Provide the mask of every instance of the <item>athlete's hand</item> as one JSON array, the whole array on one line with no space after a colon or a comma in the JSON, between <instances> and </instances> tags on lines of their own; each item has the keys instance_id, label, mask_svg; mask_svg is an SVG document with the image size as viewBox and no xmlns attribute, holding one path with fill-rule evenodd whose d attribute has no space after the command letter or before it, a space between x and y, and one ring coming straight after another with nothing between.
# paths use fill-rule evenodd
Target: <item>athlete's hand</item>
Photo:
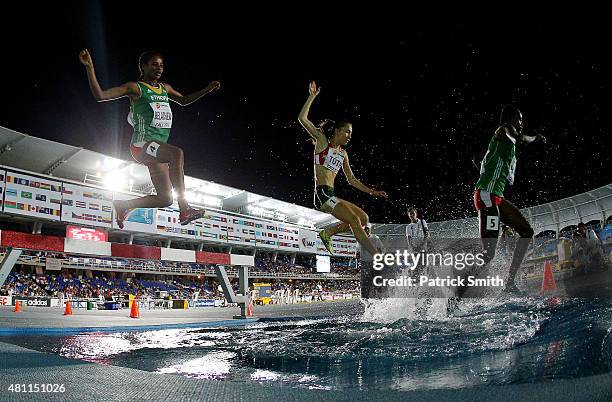
<instances>
[{"instance_id":1,"label":"athlete's hand","mask_svg":"<svg viewBox=\"0 0 612 402\"><path fill-rule=\"evenodd\" d=\"M535 142L540 142L538 143L546 144L547 142L546 138L543 135L539 134L536 136Z\"/></svg>"},{"instance_id":2,"label":"athlete's hand","mask_svg":"<svg viewBox=\"0 0 612 402\"><path fill-rule=\"evenodd\" d=\"M207 93L211 93L215 91L219 90L221 85L219 81L211 81L206 88Z\"/></svg>"},{"instance_id":3,"label":"athlete's hand","mask_svg":"<svg viewBox=\"0 0 612 402\"><path fill-rule=\"evenodd\" d=\"M315 81L311 81L309 85L309 93L310 95L315 97L320 93L321 87L317 85Z\"/></svg>"},{"instance_id":4,"label":"athlete's hand","mask_svg":"<svg viewBox=\"0 0 612 402\"><path fill-rule=\"evenodd\" d=\"M383 191L373 190L371 194L372 196L377 197L382 197L386 199L388 199L388 195Z\"/></svg>"},{"instance_id":5,"label":"athlete's hand","mask_svg":"<svg viewBox=\"0 0 612 402\"><path fill-rule=\"evenodd\" d=\"M92 67L93 65L92 59L88 49L83 49L79 54L79 59L82 64L86 67Z\"/></svg>"}]
</instances>

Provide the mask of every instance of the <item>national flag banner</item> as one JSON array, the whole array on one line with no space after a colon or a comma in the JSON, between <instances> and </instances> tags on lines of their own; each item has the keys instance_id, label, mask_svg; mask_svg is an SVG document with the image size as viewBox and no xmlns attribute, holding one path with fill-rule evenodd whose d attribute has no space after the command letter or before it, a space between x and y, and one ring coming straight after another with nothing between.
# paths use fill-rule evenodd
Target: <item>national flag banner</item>
<instances>
[{"instance_id":1,"label":"national flag banner","mask_svg":"<svg viewBox=\"0 0 612 402\"><path fill-rule=\"evenodd\" d=\"M57 182L45 179L42 182L41 179L30 175L14 172L10 172L5 176L10 186L6 188L4 197L6 202L14 202L16 206L22 205L22 207L16 208L9 207L10 213L58 221L61 219L54 212L61 203L57 194L51 191L51 185L57 186L58 189L61 188L61 182ZM3 208L7 208L6 203Z\"/></svg>"},{"instance_id":2,"label":"national flag banner","mask_svg":"<svg viewBox=\"0 0 612 402\"><path fill-rule=\"evenodd\" d=\"M275 226L268 223L268 222L257 220L253 220L255 228L259 228L260 230L254 230L255 237L257 241L258 246L269 249L277 249L278 245L275 240L270 239L270 230L276 230Z\"/></svg>"},{"instance_id":3,"label":"national flag banner","mask_svg":"<svg viewBox=\"0 0 612 402\"><path fill-rule=\"evenodd\" d=\"M191 222L184 226L180 224L180 218L179 220L180 210L178 204L174 204L164 208L157 208L156 214L158 225L157 233L164 236L186 238L191 239L195 239L195 222ZM160 226L163 226L167 229L161 229Z\"/></svg>"},{"instance_id":4,"label":"national flag banner","mask_svg":"<svg viewBox=\"0 0 612 402\"><path fill-rule=\"evenodd\" d=\"M61 215L62 221L73 223L82 223L86 220L88 225L99 227L108 228L112 227L112 192L110 191L87 186L69 183L63 183L61 187L62 195L62 211ZM84 209L91 212L81 211ZM97 201L92 203L92 199Z\"/></svg>"},{"instance_id":5,"label":"national flag banner","mask_svg":"<svg viewBox=\"0 0 612 402\"><path fill-rule=\"evenodd\" d=\"M250 244L255 241L255 233L251 234L249 232L249 227L245 228L245 220L238 217L229 216L227 220L228 222L226 229L228 233L228 243L239 244Z\"/></svg>"},{"instance_id":6,"label":"national flag banner","mask_svg":"<svg viewBox=\"0 0 612 402\"><path fill-rule=\"evenodd\" d=\"M101 192L93 191L83 191L83 197L86 198L90 198L94 199L107 201L112 202L112 195L110 195L110 193L99 191Z\"/></svg>"},{"instance_id":7,"label":"national flag banner","mask_svg":"<svg viewBox=\"0 0 612 402\"><path fill-rule=\"evenodd\" d=\"M278 224L277 229L278 233L276 235L279 240L279 248L282 249L289 249L287 250L299 249L300 245L299 232L299 228L297 227L286 224Z\"/></svg>"}]
</instances>

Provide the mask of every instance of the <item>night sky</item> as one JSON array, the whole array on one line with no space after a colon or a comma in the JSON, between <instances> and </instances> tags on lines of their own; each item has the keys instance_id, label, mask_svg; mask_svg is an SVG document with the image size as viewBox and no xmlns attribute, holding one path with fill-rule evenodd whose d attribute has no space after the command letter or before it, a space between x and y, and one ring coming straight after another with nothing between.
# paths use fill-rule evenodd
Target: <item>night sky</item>
<instances>
[{"instance_id":1,"label":"night sky","mask_svg":"<svg viewBox=\"0 0 612 402\"><path fill-rule=\"evenodd\" d=\"M354 172L363 182L390 195L389 201L373 198L348 186L342 174L336 180L336 194L363 207L374 222L406 222L406 207L417 206L428 221L473 217L472 194L481 158L496 127L501 105L514 102L523 112L526 133L543 133L550 143L517 148L516 184L506 191L506 197L519 207L531 206L583 192L612 182L610 163L610 70L606 26L547 23L538 20L519 22L441 22L435 25L419 23L416 15L407 23L370 24L358 19L317 16L305 21L293 15L286 18L251 19L187 10L132 9L117 1L103 6L95 2L81 2L66 10L48 9L24 19L20 29L30 35L21 37L6 31L3 67L5 100L0 124L21 132L127 159L131 128L126 121L129 105L128 99L98 104L91 95L84 70L77 57L79 50L89 47L103 89L138 79L137 58L142 51L156 49L164 53L165 71L162 79L185 94L204 88L211 80L221 80L221 90L185 108L172 103L174 119L169 142L185 149L185 174L311 207L313 183L312 146L296 118L308 94L307 83L314 78L323 88L311 111L310 119L345 118L353 122L353 139L347 148Z\"/></svg>"}]
</instances>

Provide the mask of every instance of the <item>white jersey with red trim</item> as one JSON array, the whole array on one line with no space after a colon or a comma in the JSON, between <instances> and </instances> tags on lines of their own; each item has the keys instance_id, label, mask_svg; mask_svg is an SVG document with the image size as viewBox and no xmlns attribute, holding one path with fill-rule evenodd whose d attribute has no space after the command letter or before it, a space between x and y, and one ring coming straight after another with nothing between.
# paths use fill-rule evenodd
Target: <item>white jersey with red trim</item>
<instances>
[{"instance_id":1,"label":"white jersey with red trim","mask_svg":"<svg viewBox=\"0 0 612 402\"><path fill-rule=\"evenodd\" d=\"M345 156L345 151L341 148L337 149L331 147L329 144L323 151L319 153L314 155L314 161L315 165L320 165L329 170L337 174L342 167Z\"/></svg>"}]
</instances>

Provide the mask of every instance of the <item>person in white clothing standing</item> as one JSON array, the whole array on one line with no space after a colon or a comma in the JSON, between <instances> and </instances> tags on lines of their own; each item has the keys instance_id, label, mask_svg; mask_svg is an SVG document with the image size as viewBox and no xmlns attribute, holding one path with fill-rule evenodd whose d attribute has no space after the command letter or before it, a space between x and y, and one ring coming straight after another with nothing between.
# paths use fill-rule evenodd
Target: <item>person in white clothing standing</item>
<instances>
[{"instance_id":1,"label":"person in white clothing standing","mask_svg":"<svg viewBox=\"0 0 612 402\"><path fill-rule=\"evenodd\" d=\"M418 219L418 210L414 207L408 208L408 215L410 219L410 223L406 227L406 236L409 248L413 251L419 251L422 249L427 249L427 242L430 238L430 234L428 226L426 222L423 218Z\"/></svg>"}]
</instances>

